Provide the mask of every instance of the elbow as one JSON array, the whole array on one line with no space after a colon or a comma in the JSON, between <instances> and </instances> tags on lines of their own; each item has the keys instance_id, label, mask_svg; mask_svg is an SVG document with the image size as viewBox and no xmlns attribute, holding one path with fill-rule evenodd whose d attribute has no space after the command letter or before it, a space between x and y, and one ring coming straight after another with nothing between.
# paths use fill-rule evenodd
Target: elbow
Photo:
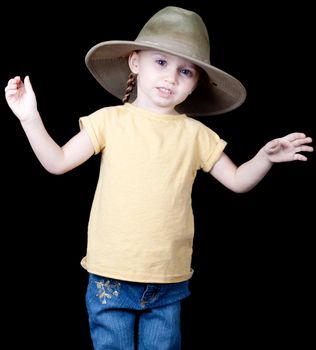
<instances>
[{"instance_id":1,"label":"elbow","mask_svg":"<svg viewBox=\"0 0 316 350\"><path fill-rule=\"evenodd\" d=\"M259 182L260 181L250 181L248 180L244 181L240 181L237 179L234 180L236 181L231 181L229 184L229 188L234 192L239 194L246 193L252 190Z\"/></svg>"},{"instance_id":2,"label":"elbow","mask_svg":"<svg viewBox=\"0 0 316 350\"><path fill-rule=\"evenodd\" d=\"M67 172L65 171L52 171L48 170L49 173L53 175L61 175Z\"/></svg>"},{"instance_id":3,"label":"elbow","mask_svg":"<svg viewBox=\"0 0 316 350\"><path fill-rule=\"evenodd\" d=\"M234 193L239 194L241 194L249 192L251 189L252 188L238 188L234 189L231 189Z\"/></svg>"},{"instance_id":4,"label":"elbow","mask_svg":"<svg viewBox=\"0 0 316 350\"><path fill-rule=\"evenodd\" d=\"M235 193L237 194L241 194L246 193L252 190L255 186L255 185L250 186L248 185L249 186L245 185L237 184L234 186L230 186L229 189Z\"/></svg>"},{"instance_id":5,"label":"elbow","mask_svg":"<svg viewBox=\"0 0 316 350\"><path fill-rule=\"evenodd\" d=\"M45 170L51 174L54 175L61 175L67 172L69 170L62 167L54 166L44 166Z\"/></svg>"}]
</instances>

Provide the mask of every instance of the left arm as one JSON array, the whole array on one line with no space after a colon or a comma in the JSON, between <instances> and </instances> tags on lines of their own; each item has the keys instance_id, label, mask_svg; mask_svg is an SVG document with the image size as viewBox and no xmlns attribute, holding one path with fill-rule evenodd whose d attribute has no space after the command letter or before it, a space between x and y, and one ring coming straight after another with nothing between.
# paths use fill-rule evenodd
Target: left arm
<instances>
[{"instance_id":1,"label":"left arm","mask_svg":"<svg viewBox=\"0 0 316 350\"><path fill-rule=\"evenodd\" d=\"M274 163L285 162L297 160L302 161L306 161L307 157L299 152L313 152L313 147L307 145L312 142L311 138L302 133L292 133L280 138L274 139L261 148L253 158L237 167L227 155L224 152L209 173L226 187L235 192L240 193L249 191L259 183L271 168Z\"/></svg>"}]
</instances>

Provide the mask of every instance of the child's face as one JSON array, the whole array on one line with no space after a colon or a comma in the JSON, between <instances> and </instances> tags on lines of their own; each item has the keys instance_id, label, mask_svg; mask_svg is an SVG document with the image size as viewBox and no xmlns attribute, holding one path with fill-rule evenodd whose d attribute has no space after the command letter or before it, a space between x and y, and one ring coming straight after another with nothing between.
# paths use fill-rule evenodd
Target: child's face
<instances>
[{"instance_id":1,"label":"child's face","mask_svg":"<svg viewBox=\"0 0 316 350\"><path fill-rule=\"evenodd\" d=\"M138 52L134 52L130 57L129 62L132 72L137 74L137 98L135 102L139 106L146 107L162 113L175 113L174 108L186 99L196 86L199 76L199 71L196 66L185 59L158 51L148 50Z\"/></svg>"}]
</instances>

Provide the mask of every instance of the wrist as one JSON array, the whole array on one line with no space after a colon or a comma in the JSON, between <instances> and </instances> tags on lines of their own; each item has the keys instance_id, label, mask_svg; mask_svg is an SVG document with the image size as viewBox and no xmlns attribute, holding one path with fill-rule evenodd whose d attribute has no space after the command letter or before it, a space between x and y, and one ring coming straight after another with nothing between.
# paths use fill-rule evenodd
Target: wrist
<instances>
[{"instance_id":1,"label":"wrist","mask_svg":"<svg viewBox=\"0 0 316 350\"><path fill-rule=\"evenodd\" d=\"M257 154L260 159L261 162L265 164L269 167L270 167L274 164L273 163L270 158L269 153L266 148L267 147L262 147Z\"/></svg>"},{"instance_id":2,"label":"wrist","mask_svg":"<svg viewBox=\"0 0 316 350\"><path fill-rule=\"evenodd\" d=\"M21 122L22 126L25 126L32 123L37 121L41 119L40 115L38 111L36 111L27 115L23 118L20 119L20 124Z\"/></svg>"}]
</instances>

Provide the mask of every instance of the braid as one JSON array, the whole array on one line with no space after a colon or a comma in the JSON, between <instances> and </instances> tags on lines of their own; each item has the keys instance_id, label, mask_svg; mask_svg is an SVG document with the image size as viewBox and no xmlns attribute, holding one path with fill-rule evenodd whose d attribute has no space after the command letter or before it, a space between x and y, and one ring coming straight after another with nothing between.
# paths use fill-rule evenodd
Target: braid
<instances>
[{"instance_id":1,"label":"braid","mask_svg":"<svg viewBox=\"0 0 316 350\"><path fill-rule=\"evenodd\" d=\"M123 95L122 101L123 103L128 102L133 89L136 84L136 82L137 74L131 73L130 73L127 81L127 85L124 96Z\"/></svg>"}]
</instances>

